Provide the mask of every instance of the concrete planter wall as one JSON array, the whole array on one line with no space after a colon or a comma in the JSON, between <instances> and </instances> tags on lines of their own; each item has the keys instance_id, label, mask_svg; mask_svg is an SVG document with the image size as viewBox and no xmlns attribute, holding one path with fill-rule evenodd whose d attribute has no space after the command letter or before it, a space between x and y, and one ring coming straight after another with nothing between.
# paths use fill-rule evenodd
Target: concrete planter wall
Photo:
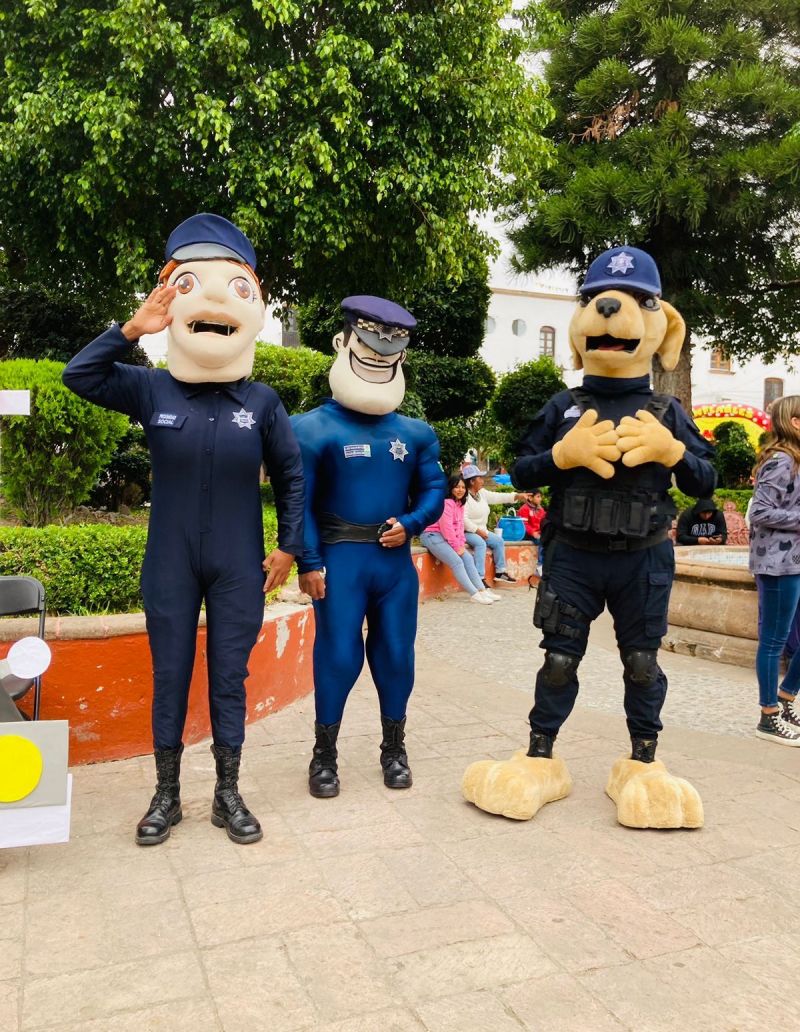
<instances>
[{"instance_id":1,"label":"concrete planter wall","mask_svg":"<svg viewBox=\"0 0 800 1032\"><path fill-rule=\"evenodd\" d=\"M758 598L754 579L745 566L726 566L708 562L702 551L693 546L679 546L675 548L676 570L669 608L669 629L662 646L668 650L748 667L754 664L758 633ZM743 555L749 550L745 547L725 546L725 552Z\"/></svg>"}]
</instances>

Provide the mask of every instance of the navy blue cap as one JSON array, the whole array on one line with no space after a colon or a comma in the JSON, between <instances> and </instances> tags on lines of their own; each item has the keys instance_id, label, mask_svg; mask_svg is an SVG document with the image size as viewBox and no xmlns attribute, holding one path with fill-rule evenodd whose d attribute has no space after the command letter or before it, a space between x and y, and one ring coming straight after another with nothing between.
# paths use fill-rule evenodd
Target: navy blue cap
<instances>
[{"instance_id":1,"label":"navy blue cap","mask_svg":"<svg viewBox=\"0 0 800 1032\"><path fill-rule=\"evenodd\" d=\"M173 259L186 261L194 259L227 258L247 264L254 269L256 265L256 256L253 246L243 232L225 218L212 213L201 213L190 217L180 224L169 236L165 250L165 258L168 262Z\"/></svg>"},{"instance_id":2,"label":"navy blue cap","mask_svg":"<svg viewBox=\"0 0 800 1032\"><path fill-rule=\"evenodd\" d=\"M397 303L376 296L366 295L358 295L345 298L341 304L345 320L360 340L379 354L387 356L399 353L408 347L410 332L417 324L413 315Z\"/></svg>"},{"instance_id":3,"label":"navy blue cap","mask_svg":"<svg viewBox=\"0 0 800 1032\"><path fill-rule=\"evenodd\" d=\"M633 247L622 246L609 249L593 261L588 270L585 281L580 288L580 294L593 294L609 289L641 292L658 298L661 294L661 284L659 272L654 259L644 251Z\"/></svg>"}]
</instances>

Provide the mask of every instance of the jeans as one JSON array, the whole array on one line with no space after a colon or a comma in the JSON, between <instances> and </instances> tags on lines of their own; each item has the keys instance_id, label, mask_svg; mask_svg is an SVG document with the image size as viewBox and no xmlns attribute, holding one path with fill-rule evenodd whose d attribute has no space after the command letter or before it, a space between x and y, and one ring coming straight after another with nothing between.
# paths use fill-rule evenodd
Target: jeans
<instances>
[{"instance_id":1,"label":"jeans","mask_svg":"<svg viewBox=\"0 0 800 1032\"><path fill-rule=\"evenodd\" d=\"M779 661L788 640L800 601L800 575L777 576L757 574L755 579L758 587L760 632L756 660L756 670L759 686L759 700L762 707L778 705L778 691ZM795 652L789 664L781 689L787 694L796 695L800 686L800 652Z\"/></svg>"},{"instance_id":2,"label":"jeans","mask_svg":"<svg viewBox=\"0 0 800 1032\"><path fill-rule=\"evenodd\" d=\"M487 546L491 549L496 573L504 572L506 567L504 541L499 535L489 531L486 541L476 533L467 532L465 535L467 544L471 547L474 553L474 560L475 566L481 578L485 578L485 567Z\"/></svg>"},{"instance_id":3,"label":"jeans","mask_svg":"<svg viewBox=\"0 0 800 1032\"><path fill-rule=\"evenodd\" d=\"M467 549L461 556L448 544L439 532L424 532L420 537L421 544L433 555L451 569L460 587L470 595L474 594L485 589L471 554Z\"/></svg>"}]
</instances>

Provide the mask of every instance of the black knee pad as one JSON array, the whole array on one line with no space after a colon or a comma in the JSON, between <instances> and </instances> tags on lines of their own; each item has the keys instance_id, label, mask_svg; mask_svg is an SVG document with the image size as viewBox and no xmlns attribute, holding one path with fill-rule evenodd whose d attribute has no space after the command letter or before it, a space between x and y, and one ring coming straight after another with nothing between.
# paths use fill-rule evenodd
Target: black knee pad
<instances>
[{"instance_id":1,"label":"black knee pad","mask_svg":"<svg viewBox=\"0 0 800 1032\"><path fill-rule=\"evenodd\" d=\"M582 658L562 653L547 651L545 655L545 661L542 671L543 678L551 687L561 688L566 686L577 669Z\"/></svg>"},{"instance_id":2,"label":"black knee pad","mask_svg":"<svg viewBox=\"0 0 800 1032\"><path fill-rule=\"evenodd\" d=\"M657 650L630 650L622 654L622 660L625 671L632 683L639 687L648 688L654 684L658 676L659 670L657 659Z\"/></svg>"}]
</instances>

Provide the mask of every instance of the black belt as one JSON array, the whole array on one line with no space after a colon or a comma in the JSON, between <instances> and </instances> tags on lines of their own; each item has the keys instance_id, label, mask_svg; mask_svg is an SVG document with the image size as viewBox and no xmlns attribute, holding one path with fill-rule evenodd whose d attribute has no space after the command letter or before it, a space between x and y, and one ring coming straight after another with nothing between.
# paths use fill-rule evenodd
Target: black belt
<instances>
[{"instance_id":1,"label":"black belt","mask_svg":"<svg viewBox=\"0 0 800 1032\"><path fill-rule=\"evenodd\" d=\"M322 513L319 520L322 543L329 544L344 542L367 543L377 544L379 534L382 524L359 524L346 521L332 513Z\"/></svg>"},{"instance_id":2,"label":"black belt","mask_svg":"<svg viewBox=\"0 0 800 1032\"><path fill-rule=\"evenodd\" d=\"M601 536L585 534L568 531L558 528L555 534L555 540L564 542L575 548L599 553L622 552L631 552L651 547L668 539L668 529L664 527L642 538L605 538Z\"/></svg>"}]
</instances>

